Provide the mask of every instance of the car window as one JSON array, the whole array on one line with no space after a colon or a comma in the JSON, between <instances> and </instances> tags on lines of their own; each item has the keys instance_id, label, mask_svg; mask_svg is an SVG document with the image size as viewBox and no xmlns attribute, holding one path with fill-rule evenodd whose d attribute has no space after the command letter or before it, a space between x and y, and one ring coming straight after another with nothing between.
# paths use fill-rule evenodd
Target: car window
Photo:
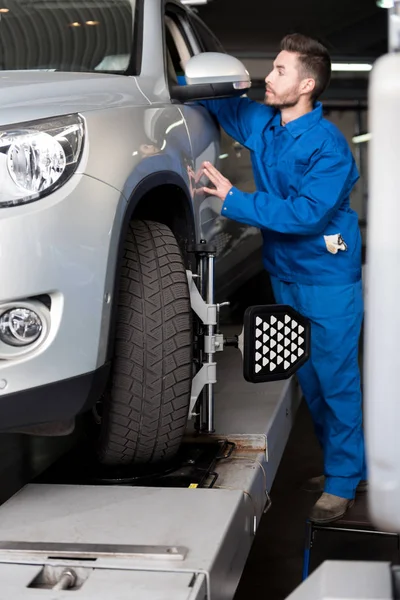
<instances>
[{"instance_id":1,"label":"car window","mask_svg":"<svg viewBox=\"0 0 400 600\"><path fill-rule=\"evenodd\" d=\"M192 12L190 15L190 21L192 28L195 32L200 44L201 51L206 52L217 52L226 53L222 45L216 36L212 32L196 14Z\"/></svg>"},{"instance_id":2,"label":"car window","mask_svg":"<svg viewBox=\"0 0 400 600\"><path fill-rule=\"evenodd\" d=\"M165 15L165 35L167 54L167 61L168 77L171 82L184 84L185 66L193 54L193 50L188 40L177 15L173 13Z\"/></svg>"},{"instance_id":3,"label":"car window","mask_svg":"<svg viewBox=\"0 0 400 600\"><path fill-rule=\"evenodd\" d=\"M3 0L0 18L0 69L9 70L107 71L125 73L132 64L135 33L135 20L137 20L136 0Z\"/></svg>"}]
</instances>

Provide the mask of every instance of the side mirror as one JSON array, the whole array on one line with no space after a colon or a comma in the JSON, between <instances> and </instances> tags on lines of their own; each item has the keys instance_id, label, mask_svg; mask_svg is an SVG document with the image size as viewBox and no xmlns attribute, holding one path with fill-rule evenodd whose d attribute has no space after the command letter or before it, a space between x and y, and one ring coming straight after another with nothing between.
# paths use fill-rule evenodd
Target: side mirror
<instances>
[{"instance_id":1,"label":"side mirror","mask_svg":"<svg viewBox=\"0 0 400 600\"><path fill-rule=\"evenodd\" d=\"M171 94L173 98L182 102L226 97L239 96L245 93L251 86L251 81L250 76L243 63L234 57L227 54L221 53L208 52L199 54L193 57L187 62L185 70L185 85L177 85L172 87Z\"/></svg>"}]
</instances>

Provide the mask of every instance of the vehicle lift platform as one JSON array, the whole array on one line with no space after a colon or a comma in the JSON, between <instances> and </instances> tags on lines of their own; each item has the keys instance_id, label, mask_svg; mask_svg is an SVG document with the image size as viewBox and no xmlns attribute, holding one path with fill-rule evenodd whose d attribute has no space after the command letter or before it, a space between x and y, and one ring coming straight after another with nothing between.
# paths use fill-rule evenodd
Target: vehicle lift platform
<instances>
[{"instance_id":1,"label":"vehicle lift platform","mask_svg":"<svg viewBox=\"0 0 400 600\"><path fill-rule=\"evenodd\" d=\"M199 271L208 281L201 298L196 290L202 289L201 280L194 285L192 273L188 273L193 310L199 317L198 339L203 338L198 356L199 370L193 380L190 412L197 418L188 425L186 437L176 463L163 471L100 470L86 461L78 446L18 492L0 508L0 600L38 598L60 600L72 597L85 600L109 598L123 600L232 600L243 570L262 515L270 506L269 494L300 402L300 389L292 374L308 358L309 326L303 318L288 307L252 307L245 312L244 336L235 336L230 345L218 329L218 307L213 300L213 252L202 249Z\"/></svg>"},{"instance_id":2,"label":"vehicle lift platform","mask_svg":"<svg viewBox=\"0 0 400 600\"><path fill-rule=\"evenodd\" d=\"M110 598L144 600L213 600L232 599L238 584L263 512L269 505L269 493L299 404L299 390L293 379L283 382L262 384L253 394L251 385L232 375L239 370L230 367L230 385L239 387L233 397L233 407L229 405L229 395L217 390L216 433L206 444L218 439L231 441L236 444L229 458L216 461L214 468L218 476L213 488L152 487L137 485L73 485L41 483L28 484L0 508L0 598L18 600L41 597L55 599L69 598L72 589L75 597L89 599ZM230 349L233 356L220 356L225 360L241 359ZM243 399L241 406L235 403L241 392Z\"/></svg>"}]
</instances>

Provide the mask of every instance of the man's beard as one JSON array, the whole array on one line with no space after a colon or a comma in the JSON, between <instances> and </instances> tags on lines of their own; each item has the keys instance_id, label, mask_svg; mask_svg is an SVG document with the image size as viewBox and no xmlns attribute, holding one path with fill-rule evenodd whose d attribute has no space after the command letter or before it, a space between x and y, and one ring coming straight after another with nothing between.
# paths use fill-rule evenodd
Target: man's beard
<instances>
[{"instance_id":1,"label":"man's beard","mask_svg":"<svg viewBox=\"0 0 400 600\"><path fill-rule=\"evenodd\" d=\"M287 95L286 97L282 98L276 98L274 95L270 96L266 93L264 101L265 105L269 106L276 109L281 110L281 111L286 109L295 107L299 103L300 96L294 97L296 96L291 96Z\"/></svg>"}]
</instances>

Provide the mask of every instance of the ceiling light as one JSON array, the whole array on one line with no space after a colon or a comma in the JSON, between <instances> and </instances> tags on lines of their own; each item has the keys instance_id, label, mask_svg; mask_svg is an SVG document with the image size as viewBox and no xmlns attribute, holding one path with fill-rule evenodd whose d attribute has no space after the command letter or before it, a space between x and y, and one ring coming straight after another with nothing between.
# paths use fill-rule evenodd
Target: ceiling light
<instances>
[{"instance_id":1,"label":"ceiling light","mask_svg":"<svg viewBox=\"0 0 400 600\"><path fill-rule=\"evenodd\" d=\"M6 8L0 8L0 13L8 13L10 9Z\"/></svg>"},{"instance_id":2,"label":"ceiling light","mask_svg":"<svg viewBox=\"0 0 400 600\"><path fill-rule=\"evenodd\" d=\"M208 3L208 0L181 0L181 2L182 4L191 6L204 5Z\"/></svg>"},{"instance_id":3,"label":"ceiling light","mask_svg":"<svg viewBox=\"0 0 400 600\"><path fill-rule=\"evenodd\" d=\"M363 134L355 136L352 138L352 142L355 144L365 143L366 142L370 141L372 137L372 134L370 133L365 133L367 134Z\"/></svg>"},{"instance_id":4,"label":"ceiling light","mask_svg":"<svg viewBox=\"0 0 400 600\"><path fill-rule=\"evenodd\" d=\"M339 72L369 72L373 68L371 64L363 63L332 63L332 71Z\"/></svg>"},{"instance_id":5,"label":"ceiling light","mask_svg":"<svg viewBox=\"0 0 400 600\"><path fill-rule=\"evenodd\" d=\"M73 22L68 25L71 27L80 27L81 25L81 23L77 22Z\"/></svg>"},{"instance_id":6,"label":"ceiling light","mask_svg":"<svg viewBox=\"0 0 400 600\"><path fill-rule=\"evenodd\" d=\"M95 26L99 25L99 21L89 20L87 22L86 20L86 25L91 26Z\"/></svg>"},{"instance_id":7,"label":"ceiling light","mask_svg":"<svg viewBox=\"0 0 400 600\"><path fill-rule=\"evenodd\" d=\"M377 0L377 2L376 3L378 7L386 9L389 9L394 7L394 0Z\"/></svg>"}]
</instances>

